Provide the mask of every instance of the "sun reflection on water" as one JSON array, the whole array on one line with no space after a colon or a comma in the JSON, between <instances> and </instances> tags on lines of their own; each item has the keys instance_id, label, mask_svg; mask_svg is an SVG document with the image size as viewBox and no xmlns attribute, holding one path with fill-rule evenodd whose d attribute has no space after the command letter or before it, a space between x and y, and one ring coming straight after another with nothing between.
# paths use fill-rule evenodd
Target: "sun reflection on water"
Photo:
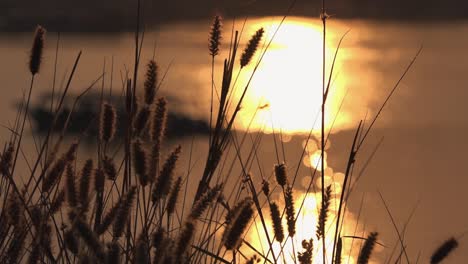
<instances>
[{"instance_id":1,"label":"sun reflection on water","mask_svg":"<svg viewBox=\"0 0 468 264\"><path fill-rule=\"evenodd\" d=\"M314 126L314 121L320 112L322 100L322 34L320 25L303 19L294 19L283 23L275 36L274 34L280 22L260 21L251 26L252 30L261 27L266 28L266 43L273 38L272 44L262 59L261 63L249 87L249 91L239 117L242 127L246 128L251 121L253 114L255 116L250 129L255 130L263 129L267 132L280 129L286 133L302 133L310 131L312 127L317 131L320 127L317 122ZM339 105L345 94L344 78L334 78L332 82L332 88L328 98L326 116L326 128L329 129L338 111ZM341 127L350 121L349 113L341 112L334 126ZM332 46L327 44L326 60L330 62L333 58ZM339 69L340 65L339 59L334 68ZM246 74L244 79L248 79L250 75ZM257 60L261 53L257 52ZM252 70L254 65L247 68Z\"/></svg>"}]
</instances>

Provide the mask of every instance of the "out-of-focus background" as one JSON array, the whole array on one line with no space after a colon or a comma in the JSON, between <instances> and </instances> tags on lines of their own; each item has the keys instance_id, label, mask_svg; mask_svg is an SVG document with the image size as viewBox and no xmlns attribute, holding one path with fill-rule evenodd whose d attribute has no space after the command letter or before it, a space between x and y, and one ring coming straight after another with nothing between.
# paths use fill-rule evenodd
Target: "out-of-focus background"
<instances>
[{"instance_id":1,"label":"out-of-focus background","mask_svg":"<svg viewBox=\"0 0 468 264\"><path fill-rule=\"evenodd\" d=\"M340 50L329 102L328 125L335 120L327 153L328 166L335 172L343 172L354 131L360 119L372 118L421 45L424 49L385 109L358 158L357 174L382 137L382 143L350 198L349 210L356 217L362 196L366 195L360 222L363 230L380 232L382 243L389 247L378 249L381 261L399 239L379 197L378 190L383 194L401 231L412 210L416 208L406 231L405 239L412 262L421 254L421 262L426 262L434 248L450 236L460 237L468 228L467 187L468 183L467 153L468 147L468 50L468 4L462 1L409 1L331 0L327 2L330 15L327 44L329 62L342 35L349 30ZM113 95L121 95L123 78L133 62L136 1L110 0L55 1L3 0L0 4L0 123L7 127L13 123L18 103L29 83L27 64L34 25L40 24L49 29L43 67L38 78L33 100L35 109L47 108L51 87L62 88L77 52L82 49L83 55L71 87L71 95L79 94L105 71L105 79L96 86L113 87ZM142 20L146 30L142 56L143 65L154 56L162 72L168 71L160 92L168 98L171 110L188 122L208 121L209 111L211 58L207 50L207 40L212 16L217 13L225 17L224 27L225 33L221 56L216 60L215 78L219 83L222 59L226 56L231 28L240 29L245 18L247 22L241 38L243 44L258 27L265 27L267 40L272 37L289 5L289 1L143 1ZM261 105L269 105L257 113L251 131L283 131L288 165L297 164L306 133L311 127L320 108L321 70L321 23L318 19L321 2L298 1L273 41L254 77L246 102L236 125L237 131L244 131L250 122L252 114ZM276 160L272 146L272 134L267 134L262 144L264 168L269 172ZM464 263L468 258L468 240L461 236L459 249L446 263ZM206 135L198 133L195 141L201 157L206 153ZM310 171L302 169L295 187L304 191ZM55 85L53 78L57 32L61 32ZM191 133L173 140L191 146ZM238 81L244 84L250 76L251 67L245 70ZM37 130L41 122L32 118L31 125ZM31 136L26 139L32 152L35 148ZM6 140L9 130L2 129L0 135Z\"/></svg>"}]
</instances>

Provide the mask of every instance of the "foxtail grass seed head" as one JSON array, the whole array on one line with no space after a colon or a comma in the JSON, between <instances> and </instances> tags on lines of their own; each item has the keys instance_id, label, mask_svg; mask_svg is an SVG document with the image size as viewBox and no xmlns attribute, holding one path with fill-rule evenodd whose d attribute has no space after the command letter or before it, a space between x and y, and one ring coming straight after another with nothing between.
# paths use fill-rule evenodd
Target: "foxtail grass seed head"
<instances>
[{"instance_id":1,"label":"foxtail grass seed head","mask_svg":"<svg viewBox=\"0 0 468 264\"><path fill-rule=\"evenodd\" d=\"M149 181L153 183L154 181L155 183L158 173L157 171L160 167L160 157L161 145L159 141L155 141L151 147L150 164L148 169L148 173Z\"/></svg>"},{"instance_id":2,"label":"foxtail grass seed head","mask_svg":"<svg viewBox=\"0 0 468 264\"><path fill-rule=\"evenodd\" d=\"M36 75L39 72L42 60L46 30L42 26L38 25L35 32L32 49L31 50L29 65L29 69L32 75Z\"/></svg>"},{"instance_id":3,"label":"foxtail grass seed head","mask_svg":"<svg viewBox=\"0 0 468 264\"><path fill-rule=\"evenodd\" d=\"M252 200L250 197L246 197L237 203L234 207L230 209L226 215L225 221L226 225L227 225L231 224L233 220L237 217L237 215L241 210L243 208L248 204L252 204Z\"/></svg>"},{"instance_id":4,"label":"foxtail grass seed head","mask_svg":"<svg viewBox=\"0 0 468 264\"><path fill-rule=\"evenodd\" d=\"M14 148L13 143L10 142L5 150L1 156L0 167L0 173L5 176L7 176L9 175L13 160Z\"/></svg>"},{"instance_id":5,"label":"foxtail grass seed head","mask_svg":"<svg viewBox=\"0 0 468 264\"><path fill-rule=\"evenodd\" d=\"M99 134L100 140L107 143L111 141L115 134L116 130L116 125L117 117L116 110L111 104L107 103L103 103L102 108L99 125L100 125Z\"/></svg>"},{"instance_id":6,"label":"foxtail grass seed head","mask_svg":"<svg viewBox=\"0 0 468 264\"><path fill-rule=\"evenodd\" d=\"M242 55L240 60L240 64L241 68L242 68L248 65L255 53L258 47L264 33L264 29L260 28L251 38L248 43Z\"/></svg>"},{"instance_id":7,"label":"foxtail grass seed head","mask_svg":"<svg viewBox=\"0 0 468 264\"><path fill-rule=\"evenodd\" d=\"M217 14L214 18L211 28L210 32L209 45L209 51L211 56L214 57L219 54L219 48L222 37L221 31L222 25L221 17Z\"/></svg>"},{"instance_id":8,"label":"foxtail grass seed head","mask_svg":"<svg viewBox=\"0 0 468 264\"><path fill-rule=\"evenodd\" d=\"M447 258L449 254L455 250L458 246L458 241L454 238L450 238L437 248L432 254L430 263L432 264L436 264L440 263L445 259Z\"/></svg>"},{"instance_id":9,"label":"foxtail grass seed head","mask_svg":"<svg viewBox=\"0 0 468 264\"><path fill-rule=\"evenodd\" d=\"M342 262L342 238L340 237L339 236L336 248L335 263L337 264L341 264Z\"/></svg>"},{"instance_id":10,"label":"foxtail grass seed head","mask_svg":"<svg viewBox=\"0 0 468 264\"><path fill-rule=\"evenodd\" d=\"M105 260L106 255L102 244L99 239L96 235L91 229L88 225L87 223L80 219L78 219L75 223L75 225L77 232L83 240L88 247L88 248L98 259L102 261Z\"/></svg>"},{"instance_id":11,"label":"foxtail grass seed head","mask_svg":"<svg viewBox=\"0 0 468 264\"><path fill-rule=\"evenodd\" d=\"M303 240L302 243L302 247L304 250L304 252L299 252L298 255L298 260L300 264L312 264L313 250L313 239L309 239L311 240Z\"/></svg>"},{"instance_id":12,"label":"foxtail grass seed head","mask_svg":"<svg viewBox=\"0 0 468 264\"><path fill-rule=\"evenodd\" d=\"M195 222L191 219L187 219L177 239L175 250L174 252L176 257L179 260L175 263L184 263L184 261L182 261L185 257L185 255L191 243L191 241L195 233Z\"/></svg>"},{"instance_id":13,"label":"foxtail grass seed head","mask_svg":"<svg viewBox=\"0 0 468 264\"><path fill-rule=\"evenodd\" d=\"M148 106L153 104L156 95L156 91L158 79L158 66L154 60L150 60L147 66L146 77L144 84L144 96L145 102Z\"/></svg>"},{"instance_id":14,"label":"foxtail grass seed head","mask_svg":"<svg viewBox=\"0 0 468 264\"><path fill-rule=\"evenodd\" d=\"M107 255L106 264L110 264L121 263L120 260L120 246L117 241L113 241L107 245Z\"/></svg>"},{"instance_id":15,"label":"foxtail grass seed head","mask_svg":"<svg viewBox=\"0 0 468 264\"><path fill-rule=\"evenodd\" d=\"M24 250L26 236L27 234L26 227L22 225L16 225L13 232L13 237L10 241L10 243L6 253L7 263L19 263L19 258Z\"/></svg>"},{"instance_id":16,"label":"foxtail grass seed head","mask_svg":"<svg viewBox=\"0 0 468 264\"><path fill-rule=\"evenodd\" d=\"M107 231L109 227L113 222L116 217L118 211L125 201L125 196L120 196L118 202L113 205L104 216L98 228L97 229L97 234L100 235Z\"/></svg>"},{"instance_id":17,"label":"foxtail grass seed head","mask_svg":"<svg viewBox=\"0 0 468 264\"><path fill-rule=\"evenodd\" d=\"M172 249L175 245L175 241L172 238L168 237L164 237L158 247L155 247L156 249L154 253L153 260L152 264L153 263L174 263L174 253Z\"/></svg>"},{"instance_id":18,"label":"foxtail grass seed head","mask_svg":"<svg viewBox=\"0 0 468 264\"><path fill-rule=\"evenodd\" d=\"M134 120L133 128L134 130L136 135L142 135L145 131L146 126L147 128L148 121L150 117L150 110L148 106L147 105L143 105L138 112Z\"/></svg>"},{"instance_id":19,"label":"foxtail grass seed head","mask_svg":"<svg viewBox=\"0 0 468 264\"><path fill-rule=\"evenodd\" d=\"M66 181L67 199L68 203L72 208L77 206L77 194L76 190L75 173L71 164L67 164L66 177Z\"/></svg>"},{"instance_id":20,"label":"foxtail grass seed head","mask_svg":"<svg viewBox=\"0 0 468 264\"><path fill-rule=\"evenodd\" d=\"M49 192L61 176L63 172L64 172L67 165L68 164L74 161L76 157L76 152L78 145L76 142L72 144L71 144L68 150L57 160L44 178L42 184L42 191L45 192Z\"/></svg>"},{"instance_id":21,"label":"foxtail grass seed head","mask_svg":"<svg viewBox=\"0 0 468 264\"><path fill-rule=\"evenodd\" d=\"M267 180L263 180L262 185L262 190L265 196L268 197L269 197L270 191L269 182Z\"/></svg>"},{"instance_id":22,"label":"foxtail grass seed head","mask_svg":"<svg viewBox=\"0 0 468 264\"><path fill-rule=\"evenodd\" d=\"M30 254L29 255L27 263L30 264L34 264L38 262L41 254L41 250L42 248L40 243L36 241L34 242L33 242Z\"/></svg>"},{"instance_id":23,"label":"foxtail grass seed head","mask_svg":"<svg viewBox=\"0 0 468 264\"><path fill-rule=\"evenodd\" d=\"M8 221L11 225L16 226L22 221L24 208L17 193L13 192L11 192L8 198L6 210L8 218Z\"/></svg>"},{"instance_id":24,"label":"foxtail grass seed head","mask_svg":"<svg viewBox=\"0 0 468 264\"><path fill-rule=\"evenodd\" d=\"M102 161L103 170L108 179L112 181L116 180L117 176L117 170L114 163L113 159L105 155Z\"/></svg>"},{"instance_id":25,"label":"foxtail grass seed head","mask_svg":"<svg viewBox=\"0 0 468 264\"><path fill-rule=\"evenodd\" d=\"M248 264L254 264L262 262L260 261L262 260L258 257L256 256L258 255L254 255L245 263Z\"/></svg>"},{"instance_id":26,"label":"foxtail grass seed head","mask_svg":"<svg viewBox=\"0 0 468 264\"><path fill-rule=\"evenodd\" d=\"M141 140L138 139L133 142L133 162L135 170L136 175L137 174L139 181L142 186L146 186L148 183L148 172L147 174L148 168L147 170L148 164L148 155L146 149L145 149Z\"/></svg>"},{"instance_id":27,"label":"foxtail grass seed head","mask_svg":"<svg viewBox=\"0 0 468 264\"><path fill-rule=\"evenodd\" d=\"M160 227L153 233L152 238L152 246L156 249L158 249L163 241L165 237L165 232L164 228Z\"/></svg>"},{"instance_id":28,"label":"foxtail grass seed head","mask_svg":"<svg viewBox=\"0 0 468 264\"><path fill-rule=\"evenodd\" d=\"M56 195L55 199L52 202L50 206L50 214L52 215L59 211L62 206L62 205L65 200L65 190L63 189Z\"/></svg>"},{"instance_id":29,"label":"foxtail grass seed head","mask_svg":"<svg viewBox=\"0 0 468 264\"><path fill-rule=\"evenodd\" d=\"M202 216L205 211L218 196L220 194L222 187L222 185L216 185L216 186L212 188L207 190L201 197L193 206L189 217L193 219L198 219Z\"/></svg>"},{"instance_id":30,"label":"foxtail grass seed head","mask_svg":"<svg viewBox=\"0 0 468 264\"><path fill-rule=\"evenodd\" d=\"M153 142L157 142L160 143L163 136L166 128L167 110L167 102L165 98L159 98L156 103L156 107L155 107L150 125L150 137Z\"/></svg>"},{"instance_id":31,"label":"foxtail grass seed head","mask_svg":"<svg viewBox=\"0 0 468 264\"><path fill-rule=\"evenodd\" d=\"M323 201L319 215L318 223L316 233L317 239L323 238L325 234L323 232L325 228L328 216L330 203L331 199L331 185L329 185L326 189L324 194Z\"/></svg>"},{"instance_id":32,"label":"foxtail grass seed head","mask_svg":"<svg viewBox=\"0 0 468 264\"><path fill-rule=\"evenodd\" d=\"M253 216L254 212L252 208L252 203L245 203L243 208L241 208L235 218L230 225L228 225L224 231L222 241L224 246L229 250L237 249L241 243L241 238L249 223Z\"/></svg>"},{"instance_id":33,"label":"foxtail grass seed head","mask_svg":"<svg viewBox=\"0 0 468 264\"><path fill-rule=\"evenodd\" d=\"M42 191L45 192L49 192L56 183L64 171L67 165L68 161L66 158L66 154L60 158L60 159L56 161L54 165L44 178L42 184Z\"/></svg>"},{"instance_id":34,"label":"foxtail grass seed head","mask_svg":"<svg viewBox=\"0 0 468 264\"><path fill-rule=\"evenodd\" d=\"M168 195L170 190L171 185L176 164L180 154L181 150L181 146L176 147L166 160L156 180L155 187L153 193L153 202Z\"/></svg>"},{"instance_id":35,"label":"foxtail grass seed head","mask_svg":"<svg viewBox=\"0 0 468 264\"><path fill-rule=\"evenodd\" d=\"M374 247L376 243L378 234L377 232L373 232L371 233L370 233L360 251L357 263L360 264L366 264L368 263Z\"/></svg>"},{"instance_id":36,"label":"foxtail grass seed head","mask_svg":"<svg viewBox=\"0 0 468 264\"><path fill-rule=\"evenodd\" d=\"M281 186L284 187L287 183L287 179L286 166L283 162L282 164L276 164L274 170L275 168L275 174L277 183Z\"/></svg>"},{"instance_id":37,"label":"foxtail grass seed head","mask_svg":"<svg viewBox=\"0 0 468 264\"><path fill-rule=\"evenodd\" d=\"M79 247L79 243L77 239L77 237L73 230L66 230L64 233L64 239L65 247L70 250L73 254L77 254L78 252Z\"/></svg>"},{"instance_id":38,"label":"foxtail grass seed head","mask_svg":"<svg viewBox=\"0 0 468 264\"><path fill-rule=\"evenodd\" d=\"M276 240L281 243L284 239L284 233L281 218L278 205L274 202L270 204L270 209L271 217L273 225L274 232Z\"/></svg>"},{"instance_id":39,"label":"foxtail grass seed head","mask_svg":"<svg viewBox=\"0 0 468 264\"><path fill-rule=\"evenodd\" d=\"M286 209L286 215L288 230L288 234L290 237L294 237L296 231L295 226L295 214L294 201L293 196L292 187L288 185L286 188L284 195L285 199Z\"/></svg>"},{"instance_id":40,"label":"foxtail grass seed head","mask_svg":"<svg viewBox=\"0 0 468 264\"><path fill-rule=\"evenodd\" d=\"M42 216L43 216L41 208L39 206L35 206L30 209L31 215L31 221L33 224L37 229L38 230L40 229L42 220Z\"/></svg>"},{"instance_id":41,"label":"foxtail grass seed head","mask_svg":"<svg viewBox=\"0 0 468 264\"><path fill-rule=\"evenodd\" d=\"M132 208L133 202L135 198L136 192L136 187L131 187L125 196L125 198L120 205L116 213L116 214L113 227L113 236L117 238L122 236L125 226L128 220L129 215Z\"/></svg>"},{"instance_id":42,"label":"foxtail grass seed head","mask_svg":"<svg viewBox=\"0 0 468 264\"><path fill-rule=\"evenodd\" d=\"M180 177L178 177L171 190L167 203L167 213L170 215L172 215L175 211L179 194L181 189L182 183L182 178Z\"/></svg>"},{"instance_id":43,"label":"foxtail grass seed head","mask_svg":"<svg viewBox=\"0 0 468 264\"><path fill-rule=\"evenodd\" d=\"M68 163L72 163L76 159L76 155L79 143L75 141L69 147L65 155L66 161L67 159Z\"/></svg>"},{"instance_id":44,"label":"foxtail grass seed head","mask_svg":"<svg viewBox=\"0 0 468 264\"><path fill-rule=\"evenodd\" d=\"M104 191L105 183L105 174L102 168L97 168L94 173L94 183L95 191L99 193L101 193Z\"/></svg>"},{"instance_id":45,"label":"foxtail grass seed head","mask_svg":"<svg viewBox=\"0 0 468 264\"><path fill-rule=\"evenodd\" d=\"M148 241L144 234L146 232L142 232L138 238L135 247L135 263L142 264L149 264L150 262L150 257L148 253L149 252L149 248Z\"/></svg>"},{"instance_id":46,"label":"foxtail grass seed head","mask_svg":"<svg viewBox=\"0 0 468 264\"><path fill-rule=\"evenodd\" d=\"M79 201L82 207L82 209L88 208L89 202L89 195L90 181L92 176L93 168L93 161L92 159L88 159L83 166L81 173L80 182L79 197Z\"/></svg>"}]
</instances>

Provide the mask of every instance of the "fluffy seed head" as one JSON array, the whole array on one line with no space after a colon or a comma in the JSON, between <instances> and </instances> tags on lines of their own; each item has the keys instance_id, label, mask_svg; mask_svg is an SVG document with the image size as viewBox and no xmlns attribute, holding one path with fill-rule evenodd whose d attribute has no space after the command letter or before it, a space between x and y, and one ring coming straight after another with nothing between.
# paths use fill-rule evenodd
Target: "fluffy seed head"
<instances>
[{"instance_id":1,"label":"fluffy seed head","mask_svg":"<svg viewBox=\"0 0 468 264\"><path fill-rule=\"evenodd\" d=\"M88 247L88 248L98 259L102 261L105 260L106 255L104 251L104 249L99 239L96 235L87 224L80 219L78 219L75 223L75 225L77 232L81 237L85 243Z\"/></svg>"},{"instance_id":2,"label":"fluffy seed head","mask_svg":"<svg viewBox=\"0 0 468 264\"><path fill-rule=\"evenodd\" d=\"M287 184L287 179L286 166L283 162L282 164L276 164L275 167L275 172L276 180L279 185L283 187L284 186Z\"/></svg>"},{"instance_id":3,"label":"fluffy seed head","mask_svg":"<svg viewBox=\"0 0 468 264\"><path fill-rule=\"evenodd\" d=\"M56 161L54 165L44 178L42 184L42 191L45 192L49 192L58 180L64 171L67 165L68 161L66 155L65 155L60 158L60 159Z\"/></svg>"},{"instance_id":4,"label":"fluffy seed head","mask_svg":"<svg viewBox=\"0 0 468 264\"><path fill-rule=\"evenodd\" d=\"M264 33L264 32L263 28L260 28L251 38L248 43L241 57L240 62L241 68L242 68L249 64L258 47Z\"/></svg>"},{"instance_id":5,"label":"fluffy seed head","mask_svg":"<svg viewBox=\"0 0 468 264\"><path fill-rule=\"evenodd\" d=\"M146 127L150 116L150 110L148 106L144 104L138 112L134 120L133 128L135 132L136 135L140 135L143 133L144 133Z\"/></svg>"},{"instance_id":6,"label":"fluffy seed head","mask_svg":"<svg viewBox=\"0 0 468 264\"><path fill-rule=\"evenodd\" d=\"M360 264L366 264L368 263L374 247L376 243L378 234L377 232L372 232L367 238L359 254L358 260L357 263Z\"/></svg>"},{"instance_id":7,"label":"fluffy seed head","mask_svg":"<svg viewBox=\"0 0 468 264\"><path fill-rule=\"evenodd\" d=\"M108 103L103 103L102 108L99 125L99 136L101 141L106 142L106 143L111 141L115 134L116 128L116 124L117 116L115 108L110 104Z\"/></svg>"},{"instance_id":8,"label":"fluffy seed head","mask_svg":"<svg viewBox=\"0 0 468 264\"><path fill-rule=\"evenodd\" d=\"M339 237L336 248L336 252L335 261L336 264L341 264L342 256L341 258L342 252L342 239L343 238Z\"/></svg>"},{"instance_id":9,"label":"fluffy seed head","mask_svg":"<svg viewBox=\"0 0 468 264\"><path fill-rule=\"evenodd\" d=\"M133 144L133 162L135 170L135 172L137 175L139 179L139 181L142 186L146 186L148 183L148 178L147 169L148 159L147 161L148 156L146 150L143 145L141 141L142 140L137 139Z\"/></svg>"},{"instance_id":10,"label":"fluffy seed head","mask_svg":"<svg viewBox=\"0 0 468 264\"><path fill-rule=\"evenodd\" d=\"M77 254L78 252L79 247L77 238L75 234L72 230L66 230L64 234L64 240L66 248L68 248L72 253Z\"/></svg>"},{"instance_id":11,"label":"fluffy seed head","mask_svg":"<svg viewBox=\"0 0 468 264\"><path fill-rule=\"evenodd\" d=\"M135 197L136 193L136 187L131 187L129 191L127 193L124 200L123 200L118 209L116 213L116 214L113 227L113 233L114 237L121 237L128 219Z\"/></svg>"},{"instance_id":12,"label":"fluffy seed head","mask_svg":"<svg viewBox=\"0 0 468 264\"><path fill-rule=\"evenodd\" d=\"M148 255L149 249L148 241L146 237L145 232L142 232L139 236L136 242L135 249L135 263L144 264L149 264L150 262L150 256Z\"/></svg>"},{"instance_id":13,"label":"fluffy seed head","mask_svg":"<svg viewBox=\"0 0 468 264\"><path fill-rule=\"evenodd\" d=\"M251 203L245 203L233 220L231 224L227 226L223 234L223 238L222 240L223 244L228 250L237 249L240 245L242 235L247 227L254 213Z\"/></svg>"},{"instance_id":14,"label":"fluffy seed head","mask_svg":"<svg viewBox=\"0 0 468 264\"><path fill-rule=\"evenodd\" d=\"M18 259L21 255L24 249L24 246L27 233L25 226L21 225L16 225L13 232L13 237L6 253L7 261L7 263L18 263Z\"/></svg>"},{"instance_id":15,"label":"fluffy seed head","mask_svg":"<svg viewBox=\"0 0 468 264\"><path fill-rule=\"evenodd\" d=\"M178 161L181 150L181 146L176 147L166 160L156 180L155 187L153 193L153 201L157 200L168 195L169 193L177 160Z\"/></svg>"},{"instance_id":16,"label":"fluffy seed head","mask_svg":"<svg viewBox=\"0 0 468 264\"><path fill-rule=\"evenodd\" d=\"M107 230L114 220L115 219L120 207L122 207L124 202L125 202L125 196L121 196L118 201L118 202L113 205L105 215L102 220L98 228L97 229L97 234L100 235L107 231Z\"/></svg>"},{"instance_id":17,"label":"fluffy seed head","mask_svg":"<svg viewBox=\"0 0 468 264\"><path fill-rule=\"evenodd\" d=\"M114 163L113 159L105 155L102 161L103 170L105 173L105 174L109 180L114 181L117 177L117 170Z\"/></svg>"},{"instance_id":18,"label":"fluffy seed head","mask_svg":"<svg viewBox=\"0 0 468 264\"><path fill-rule=\"evenodd\" d=\"M298 260L300 264L312 264L313 248L313 242L312 237L309 241L305 240L302 241L302 247L304 250L304 252L299 252L298 255Z\"/></svg>"},{"instance_id":19,"label":"fluffy seed head","mask_svg":"<svg viewBox=\"0 0 468 264\"><path fill-rule=\"evenodd\" d=\"M164 234L165 230L161 227L153 233L152 238L152 246L157 249L159 248L164 238Z\"/></svg>"},{"instance_id":20,"label":"fluffy seed head","mask_svg":"<svg viewBox=\"0 0 468 264\"><path fill-rule=\"evenodd\" d=\"M262 190L265 195L266 196L268 197L270 193L269 182L265 180L263 180L262 185Z\"/></svg>"},{"instance_id":21,"label":"fluffy seed head","mask_svg":"<svg viewBox=\"0 0 468 264\"><path fill-rule=\"evenodd\" d=\"M318 223L317 227L316 234L318 240L324 237L324 231L326 224L328 216L329 209L331 197L331 185L329 185L326 189L324 194L323 201L319 215Z\"/></svg>"},{"instance_id":22,"label":"fluffy seed head","mask_svg":"<svg viewBox=\"0 0 468 264\"><path fill-rule=\"evenodd\" d=\"M274 202L270 204L271 220L272 218L273 227L276 240L281 243L284 239L284 233L280 214L278 205Z\"/></svg>"},{"instance_id":23,"label":"fluffy seed head","mask_svg":"<svg viewBox=\"0 0 468 264\"><path fill-rule=\"evenodd\" d=\"M185 223L179 236L177 239L175 250L176 257L179 261L176 262L179 263L183 263L181 260L185 257L185 253L186 253L190 245L193 236L195 232L195 224L192 219L188 219Z\"/></svg>"},{"instance_id":24,"label":"fluffy seed head","mask_svg":"<svg viewBox=\"0 0 468 264\"><path fill-rule=\"evenodd\" d=\"M205 211L218 196L221 191L222 187L222 185L216 185L215 187L208 190L202 195L200 199L196 202L192 208L190 215L190 218L194 219L198 219Z\"/></svg>"},{"instance_id":25,"label":"fluffy seed head","mask_svg":"<svg viewBox=\"0 0 468 264\"><path fill-rule=\"evenodd\" d=\"M453 251L458 247L458 241L454 238L450 238L441 245L436 250L431 257L431 264L436 264L440 263Z\"/></svg>"},{"instance_id":26,"label":"fluffy seed head","mask_svg":"<svg viewBox=\"0 0 468 264\"><path fill-rule=\"evenodd\" d=\"M83 166L81 173L80 181L79 185L79 201L83 209L88 208L89 202L89 192L90 182L93 170L93 161L92 159L88 159Z\"/></svg>"},{"instance_id":27,"label":"fluffy seed head","mask_svg":"<svg viewBox=\"0 0 468 264\"><path fill-rule=\"evenodd\" d=\"M284 194L286 207L286 215L288 230L288 234L291 238L292 237L294 236L296 231L295 228L295 212L293 195L292 191L292 187L288 185L286 189Z\"/></svg>"},{"instance_id":28,"label":"fluffy seed head","mask_svg":"<svg viewBox=\"0 0 468 264\"><path fill-rule=\"evenodd\" d=\"M158 67L155 61L154 60L150 60L147 66L146 77L144 84L144 96L145 102L147 105L151 105L154 101L154 100L156 93L156 88L158 80Z\"/></svg>"},{"instance_id":29,"label":"fluffy seed head","mask_svg":"<svg viewBox=\"0 0 468 264\"><path fill-rule=\"evenodd\" d=\"M75 178L75 173L71 164L67 164L66 177L66 181L67 199L68 203L72 208L77 206L77 196Z\"/></svg>"},{"instance_id":30,"label":"fluffy seed head","mask_svg":"<svg viewBox=\"0 0 468 264\"><path fill-rule=\"evenodd\" d=\"M0 167L0 173L5 176L8 176L10 172L10 169L12 165L13 160L14 148L13 144L10 142L5 150L1 156Z\"/></svg>"},{"instance_id":31,"label":"fluffy seed head","mask_svg":"<svg viewBox=\"0 0 468 264\"><path fill-rule=\"evenodd\" d=\"M237 216L237 215L246 205L251 204L252 204L252 200L250 197L246 197L237 203L233 208L229 209L228 213L226 215L225 221L227 226L233 222Z\"/></svg>"},{"instance_id":32,"label":"fluffy seed head","mask_svg":"<svg viewBox=\"0 0 468 264\"><path fill-rule=\"evenodd\" d=\"M62 189L56 196L54 200L52 202L50 206L50 214L52 215L59 211L62 205L65 200L65 190Z\"/></svg>"},{"instance_id":33,"label":"fluffy seed head","mask_svg":"<svg viewBox=\"0 0 468 264\"><path fill-rule=\"evenodd\" d=\"M105 181L105 174L103 169L102 168L98 168L95 170L94 177L94 183L95 191L101 193L104 191Z\"/></svg>"},{"instance_id":34,"label":"fluffy seed head","mask_svg":"<svg viewBox=\"0 0 468 264\"><path fill-rule=\"evenodd\" d=\"M182 182L182 178L180 177L178 177L172 188L170 193L169 196L167 204L167 211L169 215L173 214L175 212L176 204L177 206L177 201L181 188Z\"/></svg>"},{"instance_id":35,"label":"fluffy seed head","mask_svg":"<svg viewBox=\"0 0 468 264\"><path fill-rule=\"evenodd\" d=\"M107 264L120 263L120 247L117 241L116 241L109 243L107 246L108 250L107 251Z\"/></svg>"},{"instance_id":36,"label":"fluffy seed head","mask_svg":"<svg viewBox=\"0 0 468 264\"><path fill-rule=\"evenodd\" d=\"M213 57L217 55L218 55L219 51L220 42L222 38L221 31L222 24L220 15L216 15L214 18L211 28L210 32L209 45L209 51L211 56Z\"/></svg>"},{"instance_id":37,"label":"fluffy seed head","mask_svg":"<svg viewBox=\"0 0 468 264\"><path fill-rule=\"evenodd\" d=\"M29 65L29 69L32 75L36 75L39 72L42 59L43 50L44 46L45 35L46 31L42 26L38 25L35 32L32 49L31 50Z\"/></svg>"},{"instance_id":38,"label":"fluffy seed head","mask_svg":"<svg viewBox=\"0 0 468 264\"><path fill-rule=\"evenodd\" d=\"M165 98L159 98L156 103L156 106L153 112L153 114L150 125L150 137L153 142L158 142L160 143L165 131L166 126L167 112L167 102Z\"/></svg>"}]
</instances>

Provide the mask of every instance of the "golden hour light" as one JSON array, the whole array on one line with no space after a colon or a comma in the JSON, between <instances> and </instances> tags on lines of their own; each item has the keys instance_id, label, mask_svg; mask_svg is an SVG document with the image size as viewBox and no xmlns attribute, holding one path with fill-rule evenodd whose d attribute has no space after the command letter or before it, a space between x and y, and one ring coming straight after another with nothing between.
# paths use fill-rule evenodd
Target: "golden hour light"
<instances>
[{"instance_id":1,"label":"golden hour light","mask_svg":"<svg viewBox=\"0 0 468 264\"><path fill-rule=\"evenodd\" d=\"M254 0L225 1L87 0L0 0L0 243L0 260L6 263L187 264L303 264L468 263L468 212L461 201L467 201L468 171L466 165L468 142L468 73L468 4L460 0L367 1L355 0L338 1Z\"/></svg>"},{"instance_id":2,"label":"golden hour light","mask_svg":"<svg viewBox=\"0 0 468 264\"><path fill-rule=\"evenodd\" d=\"M302 208L296 220L296 234L293 239L287 236L287 230L285 230L285 238L282 244L277 241L273 241L273 253L276 257L278 262L282 264L293 263L296 256L293 254L303 250L301 241L313 238L314 254L312 263L317 264L323 263L322 256L322 241L316 239L316 233L318 222L318 214L321 202L319 194L296 192L297 201L294 208ZM249 231L248 238L256 248L263 249L262 253L266 255L268 251L268 241L263 230L261 221L257 218L253 224ZM336 223L332 220L336 218L336 212L335 201L332 201L330 211L328 216L330 220L326 223L326 233L331 235L326 235L326 245L327 259L331 259L334 232ZM353 232L357 224L354 215L348 215L342 233ZM343 240L343 252L347 252L351 247L351 239ZM353 256L342 259L343 263L356 263L356 259ZM269 217L266 222L267 227L272 227L272 221ZM269 228L269 234L274 234L273 229ZM269 258L273 262L273 257L270 251ZM287 226L286 222L283 218L283 227ZM358 251L357 247L353 249L354 254ZM248 250L248 247L244 247L243 250Z\"/></svg>"},{"instance_id":3,"label":"golden hour light","mask_svg":"<svg viewBox=\"0 0 468 264\"><path fill-rule=\"evenodd\" d=\"M252 24L249 28L265 27L266 31L266 37L265 46L272 39L271 45L266 52L257 71L254 76L246 100L240 113L239 120L243 127L247 127L254 115L254 119L251 129L256 130L262 129L267 132L275 130L293 134L309 132L312 127L317 132L321 125L316 119L320 113L322 98L322 36L321 27L318 21L312 22L298 18L288 18L278 30L279 21L271 21L261 20ZM345 94L345 88L346 75L341 75L333 79L327 104L326 119L326 129L328 130L338 112L338 108ZM340 115L334 126L339 128L350 121L349 113L340 113ZM328 51L326 61L332 61L333 53ZM327 47L331 52L335 47L328 42ZM244 73L244 82L250 77L250 73ZM339 59L336 68L340 68ZM253 65L246 69L253 70Z\"/></svg>"}]
</instances>

